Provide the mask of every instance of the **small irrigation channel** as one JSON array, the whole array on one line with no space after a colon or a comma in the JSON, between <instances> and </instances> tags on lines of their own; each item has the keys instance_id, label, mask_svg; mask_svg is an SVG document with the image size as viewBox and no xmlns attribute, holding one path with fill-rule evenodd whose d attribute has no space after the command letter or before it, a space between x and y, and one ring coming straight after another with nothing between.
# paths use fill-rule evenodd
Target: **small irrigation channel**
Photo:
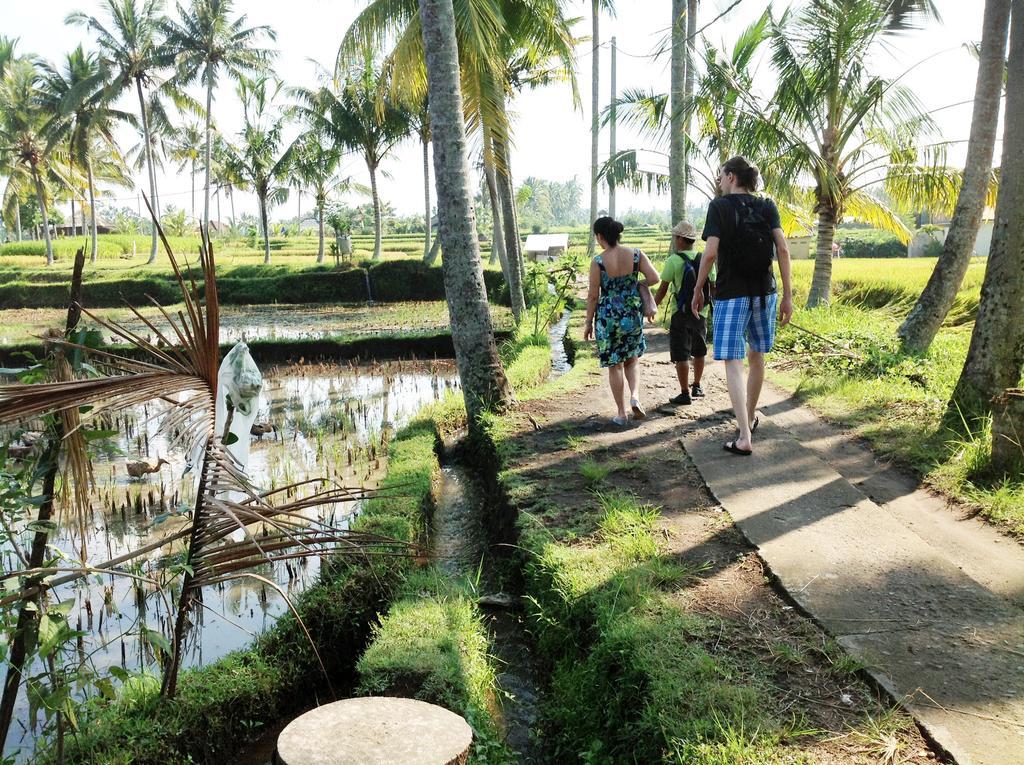
<instances>
[{"instance_id":1,"label":"small irrigation channel","mask_svg":"<svg viewBox=\"0 0 1024 765\"><path fill-rule=\"evenodd\" d=\"M292 364L265 370L248 471L253 486L268 490L307 479L330 479L344 486L373 488L383 471L389 437L424 406L459 388L456 370L450 361L418 362ZM103 427L119 435L93 444L92 462L96 483L86 524L83 528L59 502L60 518L49 544L74 560L85 544L89 560L107 560L170 535L184 525L195 495L195 474L185 472L185 455L171 450L158 430L155 405L109 416ZM110 575L97 575L54 588L51 599L66 604L69 624L82 633L76 644L70 644L62 660L87 672L107 676L115 666L133 672L159 672L152 635L169 634L169 619L164 601L170 594L132 579ZM250 642L288 609L278 590L253 580L237 580L203 589L203 606L189 635L184 666L203 666ZM0 760L11 754L17 764L29 760L40 732L41 716L31 709L23 689L17 703L15 721ZM257 572L293 596L317 580L320 558L270 563ZM309 517L344 526L360 509L359 501L309 509ZM138 573L157 575L183 547L166 546L138 566ZM1 570L12 571L21 566L12 548L0 546ZM129 477L127 469L130 462L148 463L140 478ZM30 434L20 433L17 438L24 445ZM3 441L16 434L0 433ZM44 668L31 667L32 675Z\"/></svg>"},{"instance_id":2,"label":"small irrigation channel","mask_svg":"<svg viewBox=\"0 0 1024 765\"><path fill-rule=\"evenodd\" d=\"M519 600L510 593L506 567L500 563L509 558L507 540L498 538L489 520L508 511L491 474L494 466L478 466L458 443L445 445L442 472L431 527L432 554L449 574L471 578L480 594L479 601L491 634L491 650L498 663L498 682L503 695L502 710L508 743L520 762L529 765L539 765L544 759L535 731L539 713L541 683L531 644L526 632ZM572 346L567 334L571 311L567 310L549 332L552 360L551 379L571 370Z\"/></svg>"}]
</instances>

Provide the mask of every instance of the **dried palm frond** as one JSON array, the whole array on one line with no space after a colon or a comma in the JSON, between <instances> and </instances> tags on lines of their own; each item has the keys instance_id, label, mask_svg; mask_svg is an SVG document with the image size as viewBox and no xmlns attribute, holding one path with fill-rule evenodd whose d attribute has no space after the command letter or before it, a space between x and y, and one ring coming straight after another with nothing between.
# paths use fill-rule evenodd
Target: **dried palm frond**
<instances>
[{"instance_id":1,"label":"dried palm frond","mask_svg":"<svg viewBox=\"0 0 1024 765\"><path fill-rule=\"evenodd\" d=\"M172 313L157 305L170 330L162 331L136 309L130 309L155 337L153 341L115 321L105 320L83 309L83 313L136 351L131 356L87 348L64 339L53 341L60 347L87 352L103 375L73 380L68 374L48 383L0 385L0 424L56 413L63 418L70 464L88 465L81 426L102 413L157 402L161 404L159 429L189 454L202 453L195 504L189 528L173 537L189 536L183 580L169 656L166 660L162 692L167 696L174 695L182 649L192 607L201 602L201 588L236 578L243 572L265 563L326 554L391 555L412 556L418 552L412 545L376 535L353 532L304 515L312 507L365 500L373 493L329 483L324 489L286 503L276 499L312 482L304 481L263 494L252 486L215 431L214 421L219 355L219 312L214 255L207 233L203 232L199 264L203 282L201 292L190 269L182 269L157 222L158 230L181 292L183 309ZM153 552L150 544L138 554Z\"/></svg>"}]
</instances>

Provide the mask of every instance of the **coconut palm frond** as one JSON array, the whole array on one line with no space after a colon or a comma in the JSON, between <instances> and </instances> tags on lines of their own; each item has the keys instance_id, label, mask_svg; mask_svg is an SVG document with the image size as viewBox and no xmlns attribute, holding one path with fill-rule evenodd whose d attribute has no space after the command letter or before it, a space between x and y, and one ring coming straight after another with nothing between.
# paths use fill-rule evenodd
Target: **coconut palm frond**
<instances>
[{"instance_id":1,"label":"coconut palm frond","mask_svg":"<svg viewBox=\"0 0 1024 765\"><path fill-rule=\"evenodd\" d=\"M661 169L652 167L642 168L637 150L629 149L618 152L607 160L599 170L598 178L619 187L628 189L638 192L647 192L666 193L670 186L670 179L667 169ZM653 154L657 152L648 152Z\"/></svg>"},{"instance_id":2,"label":"coconut palm frond","mask_svg":"<svg viewBox=\"0 0 1024 765\"><path fill-rule=\"evenodd\" d=\"M844 213L848 216L865 223L873 227L887 231L897 236L903 244L908 244L914 235L900 217L897 211L877 198L863 191L849 193L845 200Z\"/></svg>"}]
</instances>

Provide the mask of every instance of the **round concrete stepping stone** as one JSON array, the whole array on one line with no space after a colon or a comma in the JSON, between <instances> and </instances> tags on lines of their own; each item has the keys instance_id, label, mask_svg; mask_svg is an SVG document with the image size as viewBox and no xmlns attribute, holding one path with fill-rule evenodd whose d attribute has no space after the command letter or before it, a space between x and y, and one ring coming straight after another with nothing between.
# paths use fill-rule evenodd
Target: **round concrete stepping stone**
<instances>
[{"instance_id":1,"label":"round concrete stepping stone","mask_svg":"<svg viewBox=\"0 0 1024 765\"><path fill-rule=\"evenodd\" d=\"M278 739L276 762L282 765L465 765L472 740L472 730L462 717L441 707L412 699L388 697L364 697L338 701L316 708L292 721L281 733Z\"/></svg>"}]
</instances>

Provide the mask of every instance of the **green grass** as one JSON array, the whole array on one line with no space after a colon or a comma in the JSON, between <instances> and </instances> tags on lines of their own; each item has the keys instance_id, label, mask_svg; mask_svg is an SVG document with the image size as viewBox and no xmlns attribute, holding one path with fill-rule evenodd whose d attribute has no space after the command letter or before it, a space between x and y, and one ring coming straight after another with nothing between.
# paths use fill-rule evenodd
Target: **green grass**
<instances>
[{"instance_id":1,"label":"green grass","mask_svg":"<svg viewBox=\"0 0 1024 765\"><path fill-rule=\"evenodd\" d=\"M849 427L869 440L878 452L895 458L919 472L929 484L954 497L977 506L985 516L1014 533L1024 535L1024 481L990 473L991 421L952 418L946 409L966 356L985 261L973 261L952 312L927 353L918 356L901 353L895 332L931 273L935 261L914 260L890 261L835 261L835 297L831 306L812 310L798 309L792 322L833 342L824 342L794 328L782 328L769 370L773 379L794 391L827 418ZM793 271L798 307L804 300L814 263L797 262Z\"/></svg>"},{"instance_id":2,"label":"green grass","mask_svg":"<svg viewBox=\"0 0 1024 765\"><path fill-rule=\"evenodd\" d=\"M675 762L699 765L739 762L782 763L792 761L779 745L788 728L771 714L771 701L756 672L722 651L712 655L705 646L718 627L715 618L687 612L668 593L697 573L660 555L660 543L655 527L659 511L625 495L598 496L592 510L598 528L584 539L569 543L555 541L544 531L524 525L521 542L527 552L526 587L532 603L531 621L540 640L541 654L551 659L552 681L544 716L553 757L592 763Z\"/></svg>"}]
</instances>

